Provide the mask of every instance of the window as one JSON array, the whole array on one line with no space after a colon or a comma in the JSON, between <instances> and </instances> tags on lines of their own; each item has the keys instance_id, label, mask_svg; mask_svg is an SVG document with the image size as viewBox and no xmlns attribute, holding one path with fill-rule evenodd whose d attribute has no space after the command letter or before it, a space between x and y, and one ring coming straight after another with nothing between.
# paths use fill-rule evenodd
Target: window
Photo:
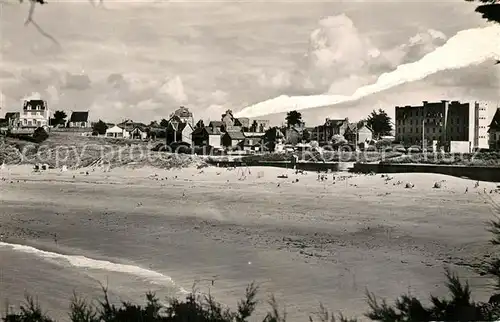
<instances>
[{"instance_id":1,"label":"window","mask_svg":"<svg viewBox=\"0 0 500 322\"><path fill-rule=\"evenodd\" d=\"M435 133L435 128L433 126L432 131L432 133Z\"/></svg>"}]
</instances>

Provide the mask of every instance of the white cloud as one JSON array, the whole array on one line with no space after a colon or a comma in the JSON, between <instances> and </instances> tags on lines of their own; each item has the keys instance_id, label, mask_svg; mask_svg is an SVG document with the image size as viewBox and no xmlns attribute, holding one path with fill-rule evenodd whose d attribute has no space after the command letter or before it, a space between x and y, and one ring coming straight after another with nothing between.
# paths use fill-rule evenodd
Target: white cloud
<instances>
[{"instance_id":1,"label":"white cloud","mask_svg":"<svg viewBox=\"0 0 500 322\"><path fill-rule=\"evenodd\" d=\"M457 69L480 64L490 59L500 59L500 26L494 25L484 28L477 28L459 32L442 45L415 62L404 63L410 57L422 54L436 46L436 42L444 42L445 35L433 30L411 38L409 44L398 47L404 53L399 58L403 63L393 70L380 75L375 82L361 86L352 93L348 92L339 102L339 95L326 96L292 97L286 97L286 104L283 99L279 100L271 100L250 106L240 111L239 116L255 117L270 114L284 112L294 109L304 109L327 105L336 104L342 101L353 101L365 96L376 93L404 84L424 79L428 76L444 70ZM357 81L361 82L362 76L351 77L350 79L338 81L341 85L351 89ZM347 50L355 59L364 57L362 53L357 53L352 48ZM332 47L327 45L327 41L320 37L318 47L322 49ZM329 55L322 53L321 57L329 57L334 61L333 57L344 57L334 51ZM341 20L348 30L354 30L348 21L343 16ZM361 50L363 42L358 39L354 48ZM330 87L330 91L339 94L336 90L335 83ZM346 64L348 70L356 64L362 64L360 60L353 65ZM340 25L337 23L328 23L327 25ZM322 64L326 61L322 59Z\"/></svg>"},{"instance_id":2,"label":"white cloud","mask_svg":"<svg viewBox=\"0 0 500 322\"><path fill-rule=\"evenodd\" d=\"M184 91L184 87L181 79L179 76L173 77L175 78L170 79L161 86L159 90L159 94L166 95L172 98L179 103L183 103L187 101L187 96L185 92Z\"/></svg>"}]
</instances>

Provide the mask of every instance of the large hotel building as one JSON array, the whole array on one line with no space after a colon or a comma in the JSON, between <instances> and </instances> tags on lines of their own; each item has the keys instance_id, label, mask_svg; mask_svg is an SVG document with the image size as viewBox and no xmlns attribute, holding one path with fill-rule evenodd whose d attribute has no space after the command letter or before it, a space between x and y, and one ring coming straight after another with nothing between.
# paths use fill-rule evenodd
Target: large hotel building
<instances>
[{"instance_id":1,"label":"large hotel building","mask_svg":"<svg viewBox=\"0 0 500 322\"><path fill-rule=\"evenodd\" d=\"M470 102L462 103L458 101L443 101L437 102L431 102L423 101L423 104L419 106L395 106L395 136L397 141L405 144L416 145L421 145L424 140L428 147L433 141L437 141L446 144L452 141L466 141L470 142L471 147L475 149L483 149L488 148L487 127L487 115L488 103L480 102Z\"/></svg>"}]
</instances>

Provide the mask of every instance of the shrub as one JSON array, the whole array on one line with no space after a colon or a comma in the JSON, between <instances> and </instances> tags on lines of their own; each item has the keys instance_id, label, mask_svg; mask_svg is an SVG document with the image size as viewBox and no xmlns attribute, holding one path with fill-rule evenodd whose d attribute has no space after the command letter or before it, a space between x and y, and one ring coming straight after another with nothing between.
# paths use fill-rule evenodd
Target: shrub
<instances>
[{"instance_id":1,"label":"shrub","mask_svg":"<svg viewBox=\"0 0 500 322\"><path fill-rule=\"evenodd\" d=\"M46 140L49 136L47 132L44 128L40 127L39 127L34 131L33 136L33 141L36 143L40 143Z\"/></svg>"}]
</instances>

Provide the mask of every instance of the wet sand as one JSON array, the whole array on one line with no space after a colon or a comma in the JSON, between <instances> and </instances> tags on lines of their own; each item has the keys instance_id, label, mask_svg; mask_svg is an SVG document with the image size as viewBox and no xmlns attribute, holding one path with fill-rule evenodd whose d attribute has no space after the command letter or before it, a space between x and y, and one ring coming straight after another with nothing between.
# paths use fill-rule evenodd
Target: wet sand
<instances>
[{"instance_id":1,"label":"wet sand","mask_svg":"<svg viewBox=\"0 0 500 322\"><path fill-rule=\"evenodd\" d=\"M491 251L484 222L493 218L500 195L488 193L497 185L481 182L478 189L471 180L431 174L394 174L389 182L379 176L356 175L346 180L333 180L330 173L325 181L318 181L316 173L296 174L291 170L268 168L250 168L251 173L217 168L170 170L120 168L107 172L87 170L61 172L54 169L40 174L32 173L30 167L14 166L0 171L0 220L0 230L6 243L29 245L50 253L40 254L28 249L12 249L4 244L0 244L0 301L8 297L11 304L18 304L26 290L38 297L42 305L55 316L63 318L73 291L92 297L99 294L100 283L107 284L115 298L141 300L145 290L154 290L160 296L182 295L180 289L190 290L195 280L200 291L210 291L220 300L233 307L249 282L256 281L261 287L260 297L264 302L272 292L285 307L290 321L303 321L323 303L330 310L361 317L366 310L365 287L383 297L393 298L405 292L427 299L429 293L443 294L444 267L449 266L469 280L476 299L485 299L488 281L477 276L465 263L480 261ZM78 258L51 254L86 256L84 263ZM444 180L440 189L433 189L434 182ZM136 267L127 273L117 271L125 267ZM410 190L404 187L407 181L416 186ZM129 266L106 265L98 260ZM288 173L288 179L277 179L283 173ZM268 309L263 302L259 310Z\"/></svg>"}]
</instances>

